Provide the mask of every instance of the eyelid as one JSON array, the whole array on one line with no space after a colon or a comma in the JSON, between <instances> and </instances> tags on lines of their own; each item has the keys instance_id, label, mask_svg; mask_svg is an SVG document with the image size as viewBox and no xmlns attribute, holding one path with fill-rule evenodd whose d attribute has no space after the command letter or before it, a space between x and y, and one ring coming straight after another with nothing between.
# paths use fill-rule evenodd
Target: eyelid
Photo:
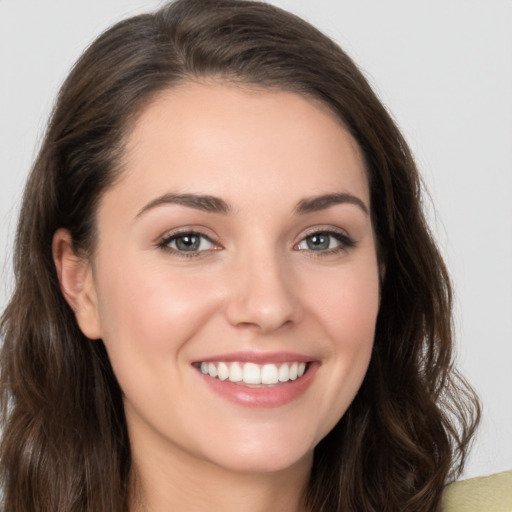
<instances>
[{"instance_id":1,"label":"eyelid","mask_svg":"<svg viewBox=\"0 0 512 512\"><path fill-rule=\"evenodd\" d=\"M184 225L166 230L163 234L159 235L154 239L154 243L157 244L161 243L164 240L172 238L189 234L193 234L200 235L210 240L218 245L221 245L217 241L219 238L215 232L205 226L193 224L194 225Z\"/></svg>"},{"instance_id":2,"label":"eyelid","mask_svg":"<svg viewBox=\"0 0 512 512\"><path fill-rule=\"evenodd\" d=\"M207 233L203 229L196 227L190 227L181 227L167 232L156 240L156 245L158 248L171 253L179 257L184 257L186 258L203 256L207 253L219 250L223 248L221 244L217 241L215 237ZM209 241L214 247L208 249L188 251L181 251L168 245L174 240L187 235L193 235L201 237Z\"/></svg>"},{"instance_id":3,"label":"eyelid","mask_svg":"<svg viewBox=\"0 0 512 512\"><path fill-rule=\"evenodd\" d=\"M338 234L350 238L349 233L344 229L335 226L329 225L316 225L308 228L300 234L300 239L302 239L313 234L322 233L329 233Z\"/></svg>"},{"instance_id":4,"label":"eyelid","mask_svg":"<svg viewBox=\"0 0 512 512\"><path fill-rule=\"evenodd\" d=\"M305 232L302 233L299 240L294 245L294 249L310 253L314 253L314 256L319 256L333 254L344 251L346 251L356 246L356 242L350 234L344 229L332 226L323 226L321 225L308 228ZM333 248L316 251L309 249L298 249L299 244L305 241L308 237L319 234L323 234L331 236L337 239L340 245Z\"/></svg>"}]
</instances>

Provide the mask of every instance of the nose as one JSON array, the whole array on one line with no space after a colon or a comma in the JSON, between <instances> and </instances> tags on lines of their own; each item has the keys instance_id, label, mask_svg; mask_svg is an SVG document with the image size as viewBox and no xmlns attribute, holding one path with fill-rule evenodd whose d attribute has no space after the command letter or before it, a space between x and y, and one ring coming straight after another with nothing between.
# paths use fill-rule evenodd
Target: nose
<instances>
[{"instance_id":1,"label":"nose","mask_svg":"<svg viewBox=\"0 0 512 512\"><path fill-rule=\"evenodd\" d=\"M277 255L264 255L260 253L248 258L240 258L233 271L229 276L229 299L226 309L226 316L230 324L239 327L246 327L256 329L262 333L271 333L285 326L297 323L302 317L302 307L296 288L297 284L293 278L293 274L287 261L281 261Z\"/></svg>"}]
</instances>

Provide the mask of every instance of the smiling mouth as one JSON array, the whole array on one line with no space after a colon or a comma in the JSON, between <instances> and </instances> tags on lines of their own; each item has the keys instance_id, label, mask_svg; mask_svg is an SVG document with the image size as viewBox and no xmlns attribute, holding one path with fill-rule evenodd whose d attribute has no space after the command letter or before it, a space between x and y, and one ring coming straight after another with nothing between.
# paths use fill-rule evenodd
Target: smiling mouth
<instances>
[{"instance_id":1,"label":"smiling mouth","mask_svg":"<svg viewBox=\"0 0 512 512\"><path fill-rule=\"evenodd\" d=\"M193 365L203 374L221 381L228 381L242 385L255 386L270 386L282 384L300 379L307 372L309 364L305 362L293 362L258 364L250 362L199 362Z\"/></svg>"}]
</instances>

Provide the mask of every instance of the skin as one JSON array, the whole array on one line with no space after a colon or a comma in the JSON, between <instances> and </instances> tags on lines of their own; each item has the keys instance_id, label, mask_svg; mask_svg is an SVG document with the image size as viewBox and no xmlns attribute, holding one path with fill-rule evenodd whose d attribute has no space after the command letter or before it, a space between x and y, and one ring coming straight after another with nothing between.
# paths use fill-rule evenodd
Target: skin
<instances>
[{"instance_id":1,"label":"skin","mask_svg":"<svg viewBox=\"0 0 512 512\"><path fill-rule=\"evenodd\" d=\"M63 292L76 314L80 327L89 339L103 339L123 392L134 462L133 511L302 511L301 494L310 472L314 447L342 417L360 387L370 360L379 301L379 272L364 162L357 144L333 114L316 101L290 92L247 89L219 82L186 84L160 94L141 114L127 140L123 176L103 195L97 214L98 238L92 258L83 261L72 253L69 233L60 229L54 237L54 256ZM318 365L310 386L298 398L280 407L244 407L213 392L192 363L215 355L237 351L266 352L290 351L306 355ZM163 194L198 194L219 197L229 206L229 212L214 212L159 200ZM188 258L176 249L176 240L164 249L161 242L178 229L204 233L201 248ZM314 211L297 212L297 205L309 198L333 193L348 194L356 200L317 205ZM328 235L329 249L311 249L311 231L342 233L341 243L334 235ZM354 245L343 242L348 237Z\"/></svg>"}]
</instances>

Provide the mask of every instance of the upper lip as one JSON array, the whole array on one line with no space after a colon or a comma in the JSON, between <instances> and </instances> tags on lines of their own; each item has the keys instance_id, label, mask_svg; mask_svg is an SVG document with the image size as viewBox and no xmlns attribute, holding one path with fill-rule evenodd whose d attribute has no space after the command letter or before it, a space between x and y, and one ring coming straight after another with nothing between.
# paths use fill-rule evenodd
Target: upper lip
<instances>
[{"instance_id":1,"label":"upper lip","mask_svg":"<svg viewBox=\"0 0 512 512\"><path fill-rule=\"evenodd\" d=\"M316 359L312 357L304 354L292 352L265 352L241 351L239 352L235 352L220 354L213 356L195 360L193 363L207 362L249 362L258 364L273 363L298 362L310 362Z\"/></svg>"}]
</instances>

